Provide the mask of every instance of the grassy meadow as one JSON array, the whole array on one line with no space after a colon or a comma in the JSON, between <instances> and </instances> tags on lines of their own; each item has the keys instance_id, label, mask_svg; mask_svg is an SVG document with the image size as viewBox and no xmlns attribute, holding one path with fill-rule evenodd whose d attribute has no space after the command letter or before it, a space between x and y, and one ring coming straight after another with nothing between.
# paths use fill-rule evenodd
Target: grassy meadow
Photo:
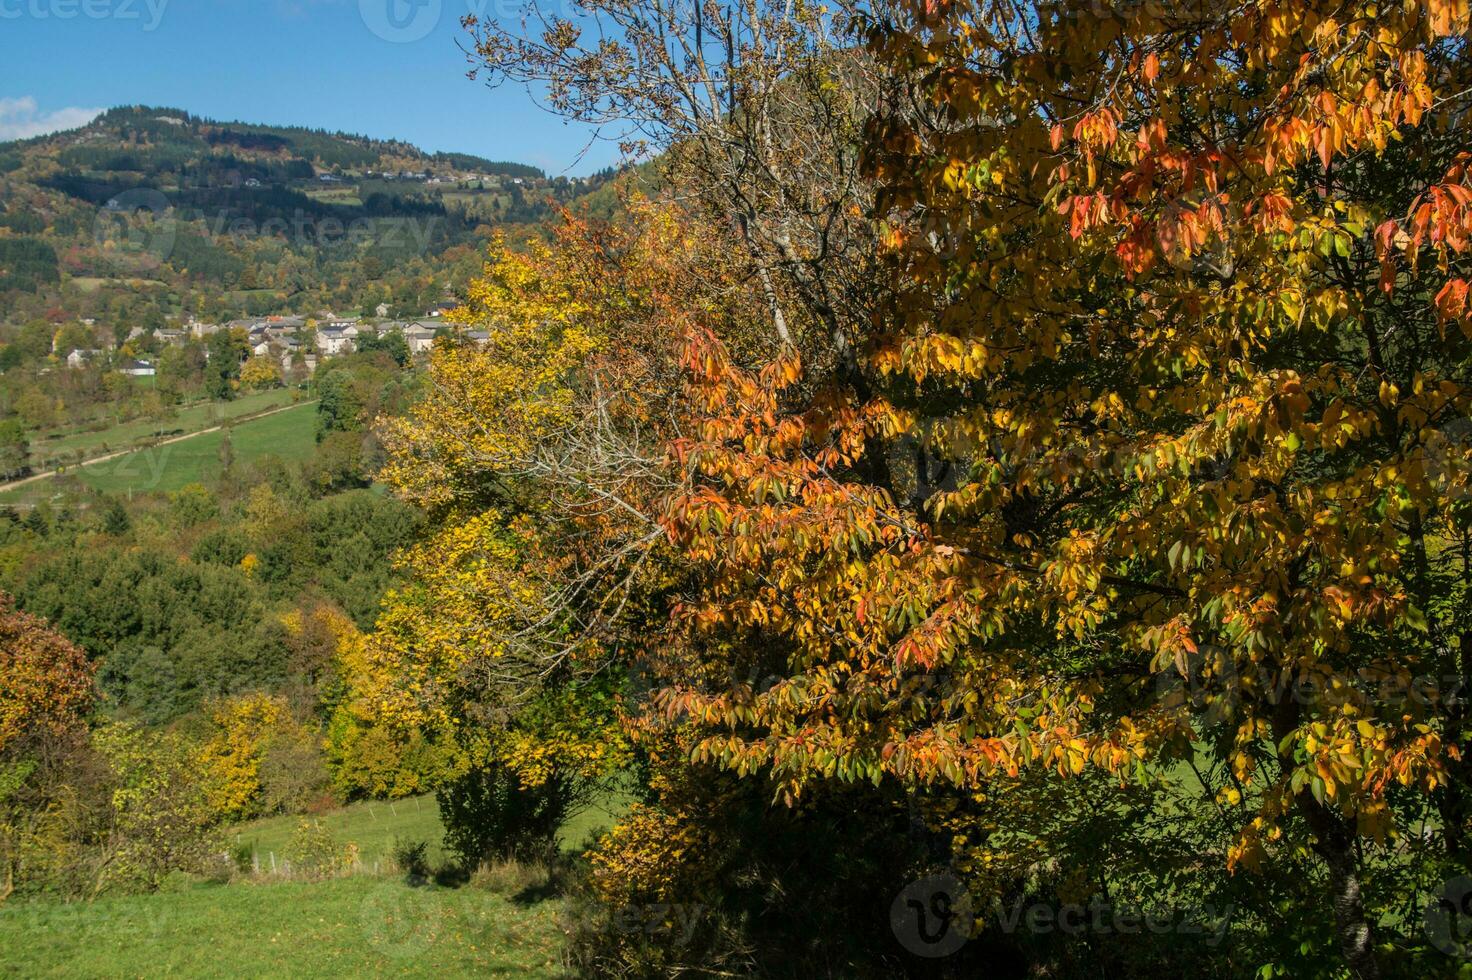
<instances>
[{"instance_id":1,"label":"grassy meadow","mask_svg":"<svg viewBox=\"0 0 1472 980\"><path fill-rule=\"evenodd\" d=\"M214 479L220 471L221 446L227 435L223 429L164 445L144 449L80 469L79 478L94 489L111 493L176 490L185 485ZM313 404L302 404L262 418L245 421L230 427L228 433L235 461L243 463L268 455L290 460L306 460L315 449L315 413Z\"/></svg>"},{"instance_id":2,"label":"grassy meadow","mask_svg":"<svg viewBox=\"0 0 1472 980\"><path fill-rule=\"evenodd\" d=\"M221 445L226 436L224 431L212 431L157 446L148 447L85 466L68 468L64 476L103 492L122 494L153 491L171 492L191 483L211 481L219 475L221 464ZM239 422L228 429L235 462L244 463L269 455L295 461L310 459L315 447L316 418L313 403L303 403L264 417ZM0 494L0 504L29 505L48 498L58 490L54 478L38 480ZM255 410L268 411L274 406L268 405Z\"/></svg>"},{"instance_id":3,"label":"grassy meadow","mask_svg":"<svg viewBox=\"0 0 1472 980\"><path fill-rule=\"evenodd\" d=\"M288 852L292 836L303 819L315 819L339 843L356 845L362 864L371 870L375 863L387 864L396 840L418 841L428 845L428 856L432 865L442 862L445 856L442 848L443 830L433 794L394 801L365 801L311 818L296 816L277 816L242 824L231 832L228 839L232 846L250 846L264 871L269 868L272 855L281 856Z\"/></svg>"},{"instance_id":4,"label":"grassy meadow","mask_svg":"<svg viewBox=\"0 0 1472 980\"><path fill-rule=\"evenodd\" d=\"M87 904L0 905L0 975L11 977L259 977L468 976L556 977L559 973L560 930L556 918L564 906L560 899L528 900L475 887L409 886L401 876L360 875L322 880L223 884L189 883L152 895L105 898Z\"/></svg>"},{"instance_id":5,"label":"grassy meadow","mask_svg":"<svg viewBox=\"0 0 1472 980\"><path fill-rule=\"evenodd\" d=\"M128 448L141 440L183 434L217 425L222 422L293 404L294 393L284 387L265 391L246 394L227 402L204 401L183 407L172 417L163 421L140 419L103 428L65 432L33 437L31 449L33 458L42 465L54 457L71 458L80 453L85 456L99 455L108 451Z\"/></svg>"},{"instance_id":6,"label":"grassy meadow","mask_svg":"<svg viewBox=\"0 0 1472 980\"><path fill-rule=\"evenodd\" d=\"M356 845L361 864L355 874L312 881L270 875L270 856L283 865L302 816L271 817L242 825L226 836L228 846L250 845L261 865L261 875L227 884L180 878L153 895L104 897L90 903L0 903L0 977L49 977L480 976L559 977L564 900L514 874L490 882L448 887L431 883L412 887L392 866L395 841L425 841L431 866L444 865L443 830L433 795L399 800L361 802L314 817L337 846ZM561 836L565 850L572 851L595 830L610 825L627 801L617 796L570 819Z\"/></svg>"},{"instance_id":7,"label":"grassy meadow","mask_svg":"<svg viewBox=\"0 0 1472 980\"><path fill-rule=\"evenodd\" d=\"M429 863L436 866L447 860L443 847L443 830L434 796L430 794L393 801L363 801L314 817L336 842L356 845L361 863L370 871L375 864L387 864L396 841L405 840L426 843ZM249 846L264 869L269 869L272 855L281 856L288 851L292 837L303 818L299 816L275 816L243 824L233 830L227 840L232 847ZM564 825L559 836L564 851L573 851L586 843L589 836L611 826L627 807L629 798L622 794L616 794L575 815Z\"/></svg>"}]
</instances>

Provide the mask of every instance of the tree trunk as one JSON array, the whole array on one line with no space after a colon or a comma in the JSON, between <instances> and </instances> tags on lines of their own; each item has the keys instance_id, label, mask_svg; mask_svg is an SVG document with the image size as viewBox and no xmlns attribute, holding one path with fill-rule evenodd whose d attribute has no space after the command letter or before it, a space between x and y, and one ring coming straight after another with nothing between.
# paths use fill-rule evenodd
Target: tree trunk
<instances>
[{"instance_id":1,"label":"tree trunk","mask_svg":"<svg viewBox=\"0 0 1472 980\"><path fill-rule=\"evenodd\" d=\"M1329 872L1331 893L1335 922L1335 937L1346 966L1353 980L1377 980L1381 975L1374 951L1373 929L1365 915L1352 825L1347 826L1340 816L1306 792L1300 792L1294 799L1315 840L1314 850L1324 860ZM1300 705L1297 699L1286 696L1277 702L1272 720L1275 742L1280 745L1299 722Z\"/></svg>"},{"instance_id":2,"label":"tree trunk","mask_svg":"<svg viewBox=\"0 0 1472 980\"><path fill-rule=\"evenodd\" d=\"M1329 871L1337 943L1351 976L1357 980L1377 980L1381 975L1374 951L1373 930L1365 915L1353 837L1340 817L1312 798L1300 796L1298 802L1317 841L1313 848L1324 859Z\"/></svg>"}]
</instances>

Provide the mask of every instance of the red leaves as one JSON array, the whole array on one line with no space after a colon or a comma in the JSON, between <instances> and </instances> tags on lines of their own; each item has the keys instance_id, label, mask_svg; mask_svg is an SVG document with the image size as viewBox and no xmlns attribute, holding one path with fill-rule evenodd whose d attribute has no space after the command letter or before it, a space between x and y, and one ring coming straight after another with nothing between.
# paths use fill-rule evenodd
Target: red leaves
<instances>
[{"instance_id":1,"label":"red leaves","mask_svg":"<svg viewBox=\"0 0 1472 980\"><path fill-rule=\"evenodd\" d=\"M1110 200L1102 191L1093 194L1077 195L1065 199L1059 207L1059 214L1070 216L1070 234L1073 239L1077 239L1090 229L1108 223L1112 214L1118 213L1122 217L1123 207L1116 203L1112 205Z\"/></svg>"},{"instance_id":2,"label":"red leaves","mask_svg":"<svg viewBox=\"0 0 1472 980\"><path fill-rule=\"evenodd\" d=\"M1467 305L1469 285L1465 280L1455 279L1447 281L1437 295L1434 302L1440 318L1443 323L1449 320L1461 320L1469 311Z\"/></svg>"}]
</instances>

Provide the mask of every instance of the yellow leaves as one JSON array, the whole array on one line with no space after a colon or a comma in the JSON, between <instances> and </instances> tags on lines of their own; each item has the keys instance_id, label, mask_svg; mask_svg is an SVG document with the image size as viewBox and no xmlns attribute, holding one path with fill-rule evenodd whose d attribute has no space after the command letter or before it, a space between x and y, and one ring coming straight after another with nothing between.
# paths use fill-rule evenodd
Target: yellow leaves
<instances>
[{"instance_id":1,"label":"yellow leaves","mask_svg":"<svg viewBox=\"0 0 1472 980\"><path fill-rule=\"evenodd\" d=\"M1228 850L1227 863L1229 871L1234 871L1240 866L1255 873L1261 873L1263 860L1267 857L1266 841L1272 839L1276 831L1264 817L1258 816L1241 832L1237 840Z\"/></svg>"},{"instance_id":2,"label":"yellow leaves","mask_svg":"<svg viewBox=\"0 0 1472 980\"><path fill-rule=\"evenodd\" d=\"M259 771L266 743L270 738L280 736L290 725L285 699L255 692L216 703L209 714L215 734L199 749L199 761L203 776L207 805L213 813L229 818L240 818L255 815L261 789Z\"/></svg>"}]
</instances>

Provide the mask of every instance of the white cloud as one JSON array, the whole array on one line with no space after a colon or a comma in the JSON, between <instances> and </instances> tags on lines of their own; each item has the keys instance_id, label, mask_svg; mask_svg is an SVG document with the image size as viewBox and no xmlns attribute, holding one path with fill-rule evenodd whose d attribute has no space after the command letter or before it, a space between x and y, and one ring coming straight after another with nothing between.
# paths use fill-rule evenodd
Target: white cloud
<instances>
[{"instance_id":1,"label":"white cloud","mask_svg":"<svg viewBox=\"0 0 1472 980\"><path fill-rule=\"evenodd\" d=\"M0 98L0 142L27 138L84 126L102 113L103 109L68 107L48 112L41 112L34 97L25 96L17 98Z\"/></svg>"}]
</instances>

